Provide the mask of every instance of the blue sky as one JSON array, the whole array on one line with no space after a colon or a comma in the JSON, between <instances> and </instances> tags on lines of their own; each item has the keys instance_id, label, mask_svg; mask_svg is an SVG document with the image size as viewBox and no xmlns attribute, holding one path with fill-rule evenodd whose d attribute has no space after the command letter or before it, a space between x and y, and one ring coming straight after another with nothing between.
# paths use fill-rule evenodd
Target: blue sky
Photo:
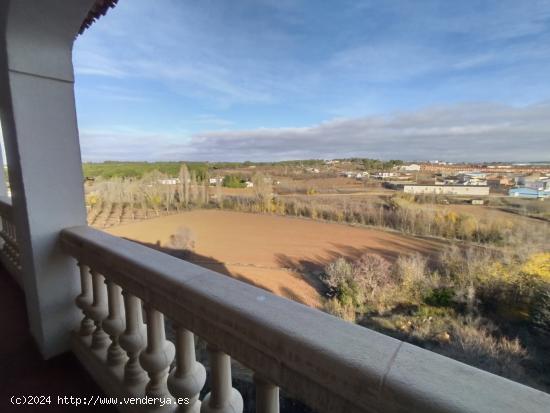
<instances>
[{"instance_id":1,"label":"blue sky","mask_svg":"<svg viewBox=\"0 0 550 413\"><path fill-rule=\"evenodd\" d=\"M118 5L77 39L74 52L77 105L84 160L266 160L360 156L380 158L471 160L550 160L550 1L449 1L177 0L120 0Z\"/></svg>"}]
</instances>

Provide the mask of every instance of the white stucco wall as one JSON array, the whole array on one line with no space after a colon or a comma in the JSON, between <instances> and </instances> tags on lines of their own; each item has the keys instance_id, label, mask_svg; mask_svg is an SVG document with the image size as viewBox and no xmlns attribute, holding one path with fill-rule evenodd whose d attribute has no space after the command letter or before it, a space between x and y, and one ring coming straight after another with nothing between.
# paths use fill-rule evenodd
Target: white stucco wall
<instances>
[{"instance_id":1,"label":"white stucco wall","mask_svg":"<svg viewBox=\"0 0 550 413\"><path fill-rule=\"evenodd\" d=\"M404 193L419 194L431 194L454 195L461 195L484 196L489 195L489 186L476 186L446 185L404 185Z\"/></svg>"}]
</instances>

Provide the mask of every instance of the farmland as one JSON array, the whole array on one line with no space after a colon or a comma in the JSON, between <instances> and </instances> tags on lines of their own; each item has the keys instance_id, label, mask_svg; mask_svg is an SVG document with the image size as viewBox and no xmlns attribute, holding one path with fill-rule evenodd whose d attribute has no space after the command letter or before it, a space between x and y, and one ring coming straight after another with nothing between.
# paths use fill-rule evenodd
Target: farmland
<instances>
[{"instance_id":1,"label":"farmland","mask_svg":"<svg viewBox=\"0 0 550 413\"><path fill-rule=\"evenodd\" d=\"M195 246L189 260L198 264L226 274L311 306L320 307L324 288L317 275L326 265L337 257L342 256L354 259L366 252L375 252L395 261L399 253L420 253L433 256L441 247L441 243L373 229L363 229L329 223L301 219L214 210L199 210L166 216L109 228L108 233L155 246L159 245L170 250L170 237L179 226L189 228L193 233Z\"/></svg>"},{"instance_id":2,"label":"farmland","mask_svg":"<svg viewBox=\"0 0 550 413\"><path fill-rule=\"evenodd\" d=\"M300 161L277 163L199 164L179 165L172 163L136 165L92 165L84 168L91 173L85 185L89 224L243 281L358 324L377 330L517 381L546 390L550 387L550 380L545 372L550 366L544 333L550 328L550 245L549 202L506 197L502 188L482 198L463 196L415 195L404 193L402 182L432 182L456 177L443 178L432 171L413 173L394 173L399 162L378 163L367 160L343 160L338 162ZM393 182L379 177L394 174ZM127 167L132 173L124 176Z\"/></svg>"}]
</instances>

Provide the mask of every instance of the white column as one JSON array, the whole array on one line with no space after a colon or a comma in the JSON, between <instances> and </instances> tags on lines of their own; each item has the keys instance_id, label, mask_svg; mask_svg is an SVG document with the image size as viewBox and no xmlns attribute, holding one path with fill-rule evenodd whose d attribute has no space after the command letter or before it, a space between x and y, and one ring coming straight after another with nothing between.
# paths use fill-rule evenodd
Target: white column
<instances>
[{"instance_id":1,"label":"white column","mask_svg":"<svg viewBox=\"0 0 550 413\"><path fill-rule=\"evenodd\" d=\"M105 282L105 278L94 270L90 271L92 276L93 300L92 305L87 308L86 313L94 322L95 328L92 335L91 348L94 350L103 350L109 345L110 341L109 337L103 328L103 322L108 316L107 294Z\"/></svg>"},{"instance_id":2,"label":"white column","mask_svg":"<svg viewBox=\"0 0 550 413\"><path fill-rule=\"evenodd\" d=\"M77 307L80 308L84 315L80 325L79 335L84 336L88 336L92 334L94 330L94 322L88 315L88 310L91 306L93 302L92 282L92 278L89 267L83 263L78 263L80 271L81 287L81 293L75 300Z\"/></svg>"},{"instance_id":3,"label":"white column","mask_svg":"<svg viewBox=\"0 0 550 413\"><path fill-rule=\"evenodd\" d=\"M171 342L166 340L163 314L146 304L147 334L147 346L145 350L141 352L139 359L142 367L147 372L150 379L146 387L146 395L150 397L165 398L170 397L167 387L168 370L171 363L174 358L175 352L174 346Z\"/></svg>"},{"instance_id":4,"label":"white column","mask_svg":"<svg viewBox=\"0 0 550 413\"><path fill-rule=\"evenodd\" d=\"M124 298L125 310L126 329L120 337L119 340L121 347L126 351L128 358L125 366L124 375L124 380L127 385L137 385L147 380L147 376L139 362L139 354L146 346L146 334L142 316L141 300L137 297L125 291L122 292Z\"/></svg>"},{"instance_id":5,"label":"white column","mask_svg":"<svg viewBox=\"0 0 550 413\"><path fill-rule=\"evenodd\" d=\"M181 326L176 326L176 367L172 373L170 373L168 380L168 387L172 395L180 399L188 399L188 403L183 403L179 405L178 411L182 413L199 413L201 404L199 400L199 394L206 381L206 371L203 365L196 361L194 334Z\"/></svg>"},{"instance_id":6,"label":"white column","mask_svg":"<svg viewBox=\"0 0 550 413\"><path fill-rule=\"evenodd\" d=\"M241 395L236 389L232 387L231 360L229 356L211 345L209 345L208 350L211 372L211 391L204 399L201 405L200 413L242 413L243 409L243 400Z\"/></svg>"},{"instance_id":7,"label":"white column","mask_svg":"<svg viewBox=\"0 0 550 413\"><path fill-rule=\"evenodd\" d=\"M279 413L279 387L269 382L256 373L254 375L254 381L256 388L256 413Z\"/></svg>"},{"instance_id":8,"label":"white column","mask_svg":"<svg viewBox=\"0 0 550 413\"><path fill-rule=\"evenodd\" d=\"M111 340L111 343L108 349L107 356L108 364L115 366L121 364L126 363L127 359L126 353L121 347L119 343L119 338L125 329L125 323L122 302L121 287L117 285L112 281L106 280L108 296L108 306L109 314L102 324L104 330L109 336Z\"/></svg>"},{"instance_id":9,"label":"white column","mask_svg":"<svg viewBox=\"0 0 550 413\"><path fill-rule=\"evenodd\" d=\"M72 55L73 42L81 24L95 0L3 0L0 4L0 107L2 127L8 164L18 241L21 248L23 283L31 332L43 356L47 358L68 350L70 341L70 332L79 325L79 312L73 301L79 292L79 279L74 260L61 252L57 242L59 231L66 227L86 224L81 162L75 106Z\"/></svg>"}]
</instances>

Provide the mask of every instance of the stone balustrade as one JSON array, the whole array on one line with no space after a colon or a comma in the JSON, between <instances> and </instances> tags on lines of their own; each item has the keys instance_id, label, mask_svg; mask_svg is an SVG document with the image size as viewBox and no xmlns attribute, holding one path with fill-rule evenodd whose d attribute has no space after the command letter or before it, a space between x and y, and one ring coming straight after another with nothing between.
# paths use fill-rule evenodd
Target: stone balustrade
<instances>
[{"instance_id":1,"label":"stone balustrade","mask_svg":"<svg viewBox=\"0 0 550 413\"><path fill-rule=\"evenodd\" d=\"M74 227L61 232L61 246L76 259L81 270L82 292L75 301L83 313L81 328L73 334L73 351L108 395L119 397L161 397L181 404L130 406L119 406L122 411L161 411L237 413L243 410L243 398L232 385L231 357L253 371L256 390L256 412L275 413L279 411L279 388L308 405L317 412L344 413L364 412L481 413L540 413L549 411L550 396L544 393L342 320L252 286L129 241L86 227ZM199 394L206 381L205 368L195 359L195 334L208 343L211 392L200 401ZM164 317L170 319L175 327L175 346L166 338Z\"/></svg>"},{"instance_id":2,"label":"stone balustrade","mask_svg":"<svg viewBox=\"0 0 550 413\"><path fill-rule=\"evenodd\" d=\"M13 211L10 197L0 196L0 222L1 226L0 233L0 259L10 273L19 284L22 285L21 274L21 264L19 247L17 242L15 226L13 222Z\"/></svg>"}]
</instances>

